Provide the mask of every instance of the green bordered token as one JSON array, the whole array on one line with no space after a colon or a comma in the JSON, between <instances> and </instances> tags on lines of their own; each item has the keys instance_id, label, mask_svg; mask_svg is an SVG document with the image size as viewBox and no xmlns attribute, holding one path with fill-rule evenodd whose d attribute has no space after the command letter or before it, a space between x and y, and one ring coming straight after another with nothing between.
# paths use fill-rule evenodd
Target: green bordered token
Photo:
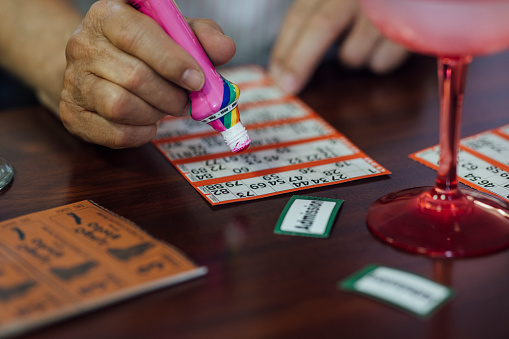
<instances>
[{"instance_id":1,"label":"green bordered token","mask_svg":"<svg viewBox=\"0 0 509 339\"><path fill-rule=\"evenodd\" d=\"M342 281L340 284L341 289L361 294L384 302L410 312L421 317L427 317L453 296L453 292L450 288L418 275L396 269L383 266L370 265Z\"/></svg>"},{"instance_id":2,"label":"green bordered token","mask_svg":"<svg viewBox=\"0 0 509 339\"><path fill-rule=\"evenodd\" d=\"M303 236L321 238L328 238L336 216L344 200L306 196L293 196L287 204L278 220L274 233L281 234Z\"/></svg>"}]
</instances>

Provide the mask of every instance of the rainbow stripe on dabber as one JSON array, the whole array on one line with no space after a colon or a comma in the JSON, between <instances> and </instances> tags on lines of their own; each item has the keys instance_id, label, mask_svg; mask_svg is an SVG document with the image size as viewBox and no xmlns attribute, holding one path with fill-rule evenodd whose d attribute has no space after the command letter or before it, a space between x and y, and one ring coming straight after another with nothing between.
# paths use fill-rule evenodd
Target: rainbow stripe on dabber
<instances>
[{"instance_id":1,"label":"rainbow stripe on dabber","mask_svg":"<svg viewBox=\"0 0 509 339\"><path fill-rule=\"evenodd\" d=\"M223 78L224 91L223 96L223 101L220 109L222 109L233 103L235 101L237 101L240 95L240 91L237 85L230 82ZM237 105L234 109L219 119L227 130L237 124L240 120L240 116L238 107Z\"/></svg>"},{"instance_id":2,"label":"rainbow stripe on dabber","mask_svg":"<svg viewBox=\"0 0 509 339\"><path fill-rule=\"evenodd\" d=\"M221 132L227 143L231 148L233 152L239 152L245 149L249 146L251 141L245 132L245 130L240 122L240 117L238 105L238 101L240 94L240 89L236 84L232 83L221 76L223 83L223 98L220 109L217 113L200 121L207 123L217 131Z\"/></svg>"}]
</instances>

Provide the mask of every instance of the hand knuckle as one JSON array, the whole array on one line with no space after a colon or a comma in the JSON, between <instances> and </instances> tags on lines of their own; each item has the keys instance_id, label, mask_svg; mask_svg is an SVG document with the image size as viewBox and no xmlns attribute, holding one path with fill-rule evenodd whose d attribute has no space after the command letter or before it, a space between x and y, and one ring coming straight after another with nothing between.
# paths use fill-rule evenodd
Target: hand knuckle
<instances>
[{"instance_id":1,"label":"hand knuckle","mask_svg":"<svg viewBox=\"0 0 509 339\"><path fill-rule=\"evenodd\" d=\"M110 147L118 149L134 147L140 146L150 141L149 135L146 134L147 130L144 125L143 127L139 126L123 125L117 129L111 144Z\"/></svg>"},{"instance_id":2,"label":"hand knuckle","mask_svg":"<svg viewBox=\"0 0 509 339\"><path fill-rule=\"evenodd\" d=\"M117 122L125 121L130 113L128 95L129 97L129 93L124 91L111 91L107 96L107 102L105 106L105 111L103 113L107 119Z\"/></svg>"},{"instance_id":3,"label":"hand knuckle","mask_svg":"<svg viewBox=\"0 0 509 339\"><path fill-rule=\"evenodd\" d=\"M128 68L124 71L125 75L124 86L125 87L136 92L139 89L148 81L149 74L148 76L149 70L141 60L137 60Z\"/></svg>"},{"instance_id":4,"label":"hand knuckle","mask_svg":"<svg viewBox=\"0 0 509 339\"><path fill-rule=\"evenodd\" d=\"M122 26L115 30L115 35L114 39L115 43L120 49L128 51L136 50L138 46L142 46L145 45L146 39L146 21L133 21L139 17L130 17L122 21ZM136 27L136 30L128 29L130 27Z\"/></svg>"}]
</instances>

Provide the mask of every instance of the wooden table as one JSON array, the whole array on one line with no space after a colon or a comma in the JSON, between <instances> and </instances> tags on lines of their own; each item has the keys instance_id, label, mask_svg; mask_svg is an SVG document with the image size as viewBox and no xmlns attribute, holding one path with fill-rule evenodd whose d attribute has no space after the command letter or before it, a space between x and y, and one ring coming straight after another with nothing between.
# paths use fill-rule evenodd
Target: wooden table
<instances>
[{"instance_id":1,"label":"wooden table","mask_svg":"<svg viewBox=\"0 0 509 339\"><path fill-rule=\"evenodd\" d=\"M409 159L408 154L438 143L438 102L435 60L416 56L401 69L387 77L349 71L328 65L320 69L309 87L302 93L301 98L369 155L391 171L392 175L302 191L298 194L344 199L345 203L328 239L316 239L273 234L276 221L292 194L285 194L258 200L212 207L190 186L169 162L150 144L137 149L113 150L85 143L71 136L56 119L41 107L30 107L0 113L0 155L10 160L16 171L14 182L0 197L0 220L87 199L91 200L135 222L152 235L178 247L197 263L208 267L209 273L205 277L139 297L32 332L25 338L95 338L463 338L509 338L509 250L479 258L440 261L404 253L379 242L368 231L365 222L366 212L371 203L384 194L406 187L432 185L435 177L434 171ZM421 319L369 299L339 290L338 282L369 264L380 264L412 272L449 284L455 291L455 297L430 318ZM509 123L509 53L476 59L471 66L466 93L462 134L466 136Z\"/></svg>"}]
</instances>

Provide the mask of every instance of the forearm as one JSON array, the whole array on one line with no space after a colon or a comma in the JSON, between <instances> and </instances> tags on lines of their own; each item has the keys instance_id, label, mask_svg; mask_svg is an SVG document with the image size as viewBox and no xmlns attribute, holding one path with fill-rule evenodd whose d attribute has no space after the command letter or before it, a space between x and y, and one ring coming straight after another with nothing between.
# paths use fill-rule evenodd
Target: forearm
<instances>
[{"instance_id":1,"label":"forearm","mask_svg":"<svg viewBox=\"0 0 509 339\"><path fill-rule=\"evenodd\" d=\"M0 12L0 65L7 69L36 90L37 94L45 104L55 112L58 112L58 104L62 87L62 81L66 63L65 52L67 41L79 25L82 19L80 14L65 0L3 0L3 8Z\"/></svg>"}]
</instances>

